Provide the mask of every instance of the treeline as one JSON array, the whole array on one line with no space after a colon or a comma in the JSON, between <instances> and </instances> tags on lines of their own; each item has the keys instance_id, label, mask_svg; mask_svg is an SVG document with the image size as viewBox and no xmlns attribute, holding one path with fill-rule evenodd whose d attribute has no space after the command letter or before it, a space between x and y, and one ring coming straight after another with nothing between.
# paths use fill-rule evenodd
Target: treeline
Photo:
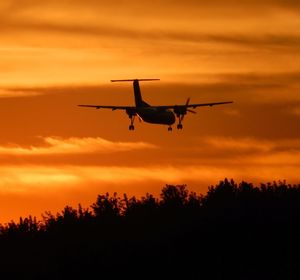
<instances>
[{"instance_id":1,"label":"treeline","mask_svg":"<svg viewBox=\"0 0 300 280\"><path fill-rule=\"evenodd\" d=\"M20 218L19 222L12 222L1 226L0 241L0 272L3 277L30 279L87 279L92 277L98 279L132 278L147 279L228 279L300 279L300 185L290 185L285 182L275 182L256 186L246 182L237 183L226 179L215 186L210 186L206 195L200 195L189 191L185 185L168 185L163 188L158 199L149 193L141 198L105 194L98 196L96 202L87 209L66 206L61 212L54 215L49 212L45 213L41 222L34 218Z\"/></svg>"}]
</instances>

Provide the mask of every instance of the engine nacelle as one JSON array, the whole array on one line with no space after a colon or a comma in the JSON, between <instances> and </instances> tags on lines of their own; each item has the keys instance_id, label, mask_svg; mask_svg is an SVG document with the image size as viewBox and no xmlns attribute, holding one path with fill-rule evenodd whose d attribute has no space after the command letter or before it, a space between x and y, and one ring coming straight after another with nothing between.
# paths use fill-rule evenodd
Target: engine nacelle
<instances>
[{"instance_id":1,"label":"engine nacelle","mask_svg":"<svg viewBox=\"0 0 300 280\"><path fill-rule=\"evenodd\" d=\"M175 113L177 117L184 115L188 114L187 113L187 107L185 106L175 106L174 109L174 113Z\"/></svg>"}]
</instances>

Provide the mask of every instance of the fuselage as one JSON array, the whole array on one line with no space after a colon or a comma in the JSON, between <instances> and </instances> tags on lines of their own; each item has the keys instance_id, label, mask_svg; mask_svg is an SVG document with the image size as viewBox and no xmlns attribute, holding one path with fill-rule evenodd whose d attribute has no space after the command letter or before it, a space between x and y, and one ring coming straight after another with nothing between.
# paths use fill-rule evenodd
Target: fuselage
<instances>
[{"instance_id":1,"label":"fuselage","mask_svg":"<svg viewBox=\"0 0 300 280\"><path fill-rule=\"evenodd\" d=\"M156 108L150 107L139 107L141 108L137 108L137 114L141 117L143 121L154 124L158 124L171 125L175 123L175 116L173 112L169 110Z\"/></svg>"}]
</instances>

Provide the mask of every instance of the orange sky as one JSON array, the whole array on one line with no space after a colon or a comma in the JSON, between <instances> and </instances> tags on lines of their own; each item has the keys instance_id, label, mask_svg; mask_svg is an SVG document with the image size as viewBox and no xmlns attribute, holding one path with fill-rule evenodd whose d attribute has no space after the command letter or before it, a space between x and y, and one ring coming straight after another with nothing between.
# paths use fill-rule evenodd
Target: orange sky
<instances>
[{"instance_id":1,"label":"orange sky","mask_svg":"<svg viewBox=\"0 0 300 280\"><path fill-rule=\"evenodd\" d=\"M0 222L5 222L23 215L33 214L38 216L46 210L59 211L67 204L75 205L80 202L87 206L94 202L97 194L116 191L140 196L148 192L157 194L166 183L187 183L192 190L205 192L208 186L226 177L257 182L286 179L290 183L300 183L300 15L300 3L294 0L196 1L192 0L182 1L138 1L53 0L44 2L35 0L12 1L8 0L0 4L0 126ZM184 121L184 130L168 133L166 127L136 123L136 132L128 131L129 120L125 113L78 108L76 104L133 105L132 88L130 84L111 84L109 80L123 78L161 78L160 82L141 84L144 97L151 104L183 104L189 96L195 103L234 100L234 104L221 107L199 108L196 115L189 114Z\"/></svg>"}]
</instances>

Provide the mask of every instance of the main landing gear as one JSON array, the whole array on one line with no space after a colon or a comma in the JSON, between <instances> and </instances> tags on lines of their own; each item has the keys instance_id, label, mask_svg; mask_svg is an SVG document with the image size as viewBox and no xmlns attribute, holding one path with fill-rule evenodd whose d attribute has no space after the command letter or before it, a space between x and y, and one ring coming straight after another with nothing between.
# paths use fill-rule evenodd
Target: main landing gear
<instances>
[{"instance_id":1,"label":"main landing gear","mask_svg":"<svg viewBox=\"0 0 300 280\"><path fill-rule=\"evenodd\" d=\"M182 122L184 117L184 114L179 114L178 117L178 123L177 128L178 130L182 130L183 128Z\"/></svg>"},{"instance_id":2,"label":"main landing gear","mask_svg":"<svg viewBox=\"0 0 300 280\"><path fill-rule=\"evenodd\" d=\"M131 119L131 124L129 125L129 129L130 131L135 129L134 124L135 115L129 115L130 121Z\"/></svg>"},{"instance_id":3,"label":"main landing gear","mask_svg":"<svg viewBox=\"0 0 300 280\"><path fill-rule=\"evenodd\" d=\"M182 122L184 118L184 115L186 114L177 114L178 121L177 128L178 130L182 130L183 128Z\"/></svg>"},{"instance_id":4,"label":"main landing gear","mask_svg":"<svg viewBox=\"0 0 300 280\"><path fill-rule=\"evenodd\" d=\"M177 127L178 130L182 130L183 128L182 124L178 124ZM168 129L169 132L173 132L171 131L173 130L171 126L169 126Z\"/></svg>"}]
</instances>

